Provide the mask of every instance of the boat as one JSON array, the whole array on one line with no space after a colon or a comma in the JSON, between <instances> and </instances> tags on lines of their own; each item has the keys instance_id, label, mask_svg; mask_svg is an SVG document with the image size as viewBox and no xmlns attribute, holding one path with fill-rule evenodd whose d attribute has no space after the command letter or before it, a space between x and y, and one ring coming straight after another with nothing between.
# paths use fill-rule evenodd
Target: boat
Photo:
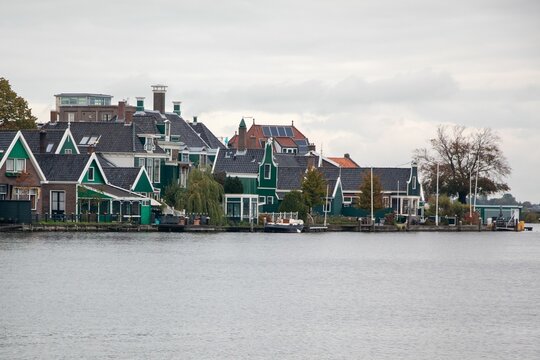
<instances>
[{"instance_id":1,"label":"boat","mask_svg":"<svg viewBox=\"0 0 540 360\"><path fill-rule=\"evenodd\" d=\"M301 233L304 228L304 224L303 220L295 218L293 215L294 213L283 213L276 216L272 213L271 220L266 222L264 226L264 232L273 233ZM290 215L289 218L285 215Z\"/></svg>"}]
</instances>

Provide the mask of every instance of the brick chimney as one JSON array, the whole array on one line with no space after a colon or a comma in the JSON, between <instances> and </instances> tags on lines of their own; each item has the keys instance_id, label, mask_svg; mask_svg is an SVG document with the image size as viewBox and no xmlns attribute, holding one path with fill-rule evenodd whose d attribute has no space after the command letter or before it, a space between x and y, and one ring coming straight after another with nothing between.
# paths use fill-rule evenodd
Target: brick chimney
<instances>
[{"instance_id":1,"label":"brick chimney","mask_svg":"<svg viewBox=\"0 0 540 360\"><path fill-rule=\"evenodd\" d=\"M157 84L159 85L152 85L153 93L153 109L154 111L158 111L162 114L166 113L165 112L165 94L167 89L167 85L161 85Z\"/></svg>"},{"instance_id":2,"label":"brick chimney","mask_svg":"<svg viewBox=\"0 0 540 360\"><path fill-rule=\"evenodd\" d=\"M242 119L239 126L238 143L237 148L240 152L246 150L246 134L247 128L243 117Z\"/></svg>"},{"instance_id":3,"label":"brick chimney","mask_svg":"<svg viewBox=\"0 0 540 360\"><path fill-rule=\"evenodd\" d=\"M193 124L196 125L198 120L197 117L198 116L193 116Z\"/></svg>"},{"instance_id":4,"label":"brick chimney","mask_svg":"<svg viewBox=\"0 0 540 360\"><path fill-rule=\"evenodd\" d=\"M144 103L145 97L136 97L136 111L139 112L144 112Z\"/></svg>"},{"instance_id":5,"label":"brick chimney","mask_svg":"<svg viewBox=\"0 0 540 360\"><path fill-rule=\"evenodd\" d=\"M314 143L310 143L308 146L308 151L314 151L315 153L316 149L316 145Z\"/></svg>"},{"instance_id":6,"label":"brick chimney","mask_svg":"<svg viewBox=\"0 0 540 360\"><path fill-rule=\"evenodd\" d=\"M181 101L173 101L173 112L179 116L181 116Z\"/></svg>"},{"instance_id":7,"label":"brick chimney","mask_svg":"<svg viewBox=\"0 0 540 360\"><path fill-rule=\"evenodd\" d=\"M117 111L118 111L117 117L117 121L122 122L124 122L126 118L126 101L119 101L118 103L118 107Z\"/></svg>"},{"instance_id":8,"label":"brick chimney","mask_svg":"<svg viewBox=\"0 0 540 360\"><path fill-rule=\"evenodd\" d=\"M39 153L41 154L45 153L46 149L46 137L47 133L45 130L41 130L39 133Z\"/></svg>"},{"instance_id":9,"label":"brick chimney","mask_svg":"<svg viewBox=\"0 0 540 360\"><path fill-rule=\"evenodd\" d=\"M90 154L94 153L95 151L95 144L90 144L87 149L87 153Z\"/></svg>"},{"instance_id":10,"label":"brick chimney","mask_svg":"<svg viewBox=\"0 0 540 360\"><path fill-rule=\"evenodd\" d=\"M54 110L51 110L50 115L50 121L51 123L55 123L58 122L59 114L59 112Z\"/></svg>"}]
</instances>

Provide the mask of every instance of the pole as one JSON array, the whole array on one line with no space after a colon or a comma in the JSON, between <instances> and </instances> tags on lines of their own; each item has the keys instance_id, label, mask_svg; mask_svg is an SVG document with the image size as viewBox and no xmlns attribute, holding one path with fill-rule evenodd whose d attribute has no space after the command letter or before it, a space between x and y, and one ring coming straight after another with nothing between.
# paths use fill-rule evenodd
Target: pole
<instances>
[{"instance_id":1,"label":"pole","mask_svg":"<svg viewBox=\"0 0 540 360\"><path fill-rule=\"evenodd\" d=\"M328 192L329 186L327 183L326 196L325 200L324 217L324 225L326 228L327 224L327 220L328 204Z\"/></svg>"},{"instance_id":2,"label":"pole","mask_svg":"<svg viewBox=\"0 0 540 360\"><path fill-rule=\"evenodd\" d=\"M398 179L397 184L397 215L401 214L400 213L400 193L399 195L400 187L400 183Z\"/></svg>"},{"instance_id":3,"label":"pole","mask_svg":"<svg viewBox=\"0 0 540 360\"><path fill-rule=\"evenodd\" d=\"M470 218L472 218L472 168L469 173L469 193L469 206Z\"/></svg>"},{"instance_id":4,"label":"pole","mask_svg":"<svg viewBox=\"0 0 540 360\"><path fill-rule=\"evenodd\" d=\"M435 222L436 220L436 226L440 225L439 224L438 208L439 192L439 163L437 163L436 182L436 210L435 208L436 213L436 217Z\"/></svg>"},{"instance_id":5,"label":"pole","mask_svg":"<svg viewBox=\"0 0 540 360\"><path fill-rule=\"evenodd\" d=\"M371 168L371 218L372 224L374 221L374 215L373 192L373 168Z\"/></svg>"}]
</instances>

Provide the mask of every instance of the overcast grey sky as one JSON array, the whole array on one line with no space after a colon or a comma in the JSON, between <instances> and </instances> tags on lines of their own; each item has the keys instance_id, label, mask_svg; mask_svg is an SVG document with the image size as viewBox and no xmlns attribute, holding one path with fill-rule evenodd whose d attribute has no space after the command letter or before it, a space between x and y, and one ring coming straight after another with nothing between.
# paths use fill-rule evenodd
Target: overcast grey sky
<instances>
[{"instance_id":1,"label":"overcast grey sky","mask_svg":"<svg viewBox=\"0 0 540 360\"><path fill-rule=\"evenodd\" d=\"M461 124L471 127L493 127L502 138L501 146L513 169L509 184L518 200L540 202L540 8L540 1L496 0L441 1L425 0L399 1L239 1L95 1L82 3L71 1L0 1L0 75L9 79L15 91L27 99L39 120L46 121L54 104L54 94L62 92L97 92L115 95L114 102L128 97L133 104L135 96L147 96L146 107L151 107L151 84L168 84L167 107L172 110L172 100L182 100L185 117L196 115L219 136L232 136L242 116L253 116L258 123L286 124L292 120L327 155L338 156L348 152L362 166L393 166L410 162L414 148L425 146L439 124Z\"/></svg>"}]
</instances>

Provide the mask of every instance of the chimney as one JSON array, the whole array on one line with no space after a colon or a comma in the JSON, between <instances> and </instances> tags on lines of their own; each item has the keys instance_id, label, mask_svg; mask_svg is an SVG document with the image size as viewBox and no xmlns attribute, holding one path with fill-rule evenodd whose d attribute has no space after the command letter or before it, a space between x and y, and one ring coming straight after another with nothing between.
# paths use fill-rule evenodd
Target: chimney
<instances>
[{"instance_id":1,"label":"chimney","mask_svg":"<svg viewBox=\"0 0 540 360\"><path fill-rule=\"evenodd\" d=\"M197 116L193 116L193 124L196 125L197 123Z\"/></svg>"},{"instance_id":2,"label":"chimney","mask_svg":"<svg viewBox=\"0 0 540 360\"><path fill-rule=\"evenodd\" d=\"M307 166L308 170L314 167L315 167L315 156L308 156L307 161Z\"/></svg>"},{"instance_id":3,"label":"chimney","mask_svg":"<svg viewBox=\"0 0 540 360\"><path fill-rule=\"evenodd\" d=\"M237 148L240 152L246 150L246 134L247 128L244 119L243 117L240 123L239 128L238 143Z\"/></svg>"},{"instance_id":4,"label":"chimney","mask_svg":"<svg viewBox=\"0 0 540 360\"><path fill-rule=\"evenodd\" d=\"M165 112L165 94L167 89L167 85L152 85L153 93L153 102L154 106L153 109L154 111L158 111L162 114L166 113Z\"/></svg>"},{"instance_id":5,"label":"chimney","mask_svg":"<svg viewBox=\"0 0 540 360\"><path fill-rule=\"evenodd\" d=\"M90 144L87 149L87 153L90 154L94 153L95 151L95 144Z\"/></svg>"},{"instance_id":6,"label":"chimney","mask_svg":"<svg viewBox=\"0 0 540 360\"><path fill-rule=\"evenodd\" d=\"M51 110L50 115L50 121L51 123L55 123L58 122L59 112L54 110Z\"/></svg>"},{"instance_id":7,"label":"chimney","mask_svg":"<svg viewBox=\"0 0 540 360\"><path fill-rule=\"evenodd\" d=\"M312 151L315 152L316 150L316 145L314 143L310 143L308 146L308 151Z\"/></svg>"},{"instance_id":8,"label":"chimney","mask_svg":"<svg viewBox=\"0 0 540 360\"><path fill-rule=\"evenodd\" d=\"M130 125L131 124L133 120L133 116L134 112L129 110L125 112L125 120L124 124L126 125Z\"/></svg>"},{"instance_id":9,"label":"chimney","mask_svg":"<svg viewBox=\"0 0 540 360\"><path fill-rule=\"evenodd\" d=\"M39 153L43 154L44 152L45 154L46 146L46 137L47 133L45 130L41 130L39 133Z\"/></svg>"},{"instance_id":10,"label":"chimney","mask_svg":"<svg viewBox=\"0 0 540 360\"><path fill-rule=\"evenodd\" d=\"M181 116L181 101L173 101L173 112L179 116Z\"/></svg>"},{"instance_id":11,"label":"chimney","mask_svg":"<svg viewBox=\"0 0 540 360\"><path fill-rule=\"evenodd\" d=\"M294 120L291 120L291 126L294 126Z\"/></svg>"},{"instance_id":12,"label":"chimney","mask_svg":"<svg viewBox=\"0 0 540 360\"><path fill-rule=\"evenodd\" d=\"M253 149L257 148L256 147L256 137L252 135L251 135L249 139L249 141L248 148Z\"/></svg>"},{"instance_id":13,"label":"chimney","mask_svg":"<svg viewBox=\"0 0 540 360\"><path fill-rule=\"evenodd\" d=\"M123 122L126 118L126 101L120 101L118 102L117 117L117 121Z\"/></svg>"},{"instance_id":14,"label":"chimney","mask_svg":"<svg viewBox=\"0 0 540 360\"><path fill-rule=\"evenodd\" d=\"M136 109L137 112L144 112L144 101L145 97L136 97L137 104Z\"/></svg>"},{"instance_id":15,"label":"chimney","mask_svg":"<svg viewBox=\"0 0 540 360\"><path fill-rule=\"evenodd\" d=\"M344 156L344 158L349 159L350 159L350 154L349 153L345 153Z\"/></svg>"}]
</instances>

